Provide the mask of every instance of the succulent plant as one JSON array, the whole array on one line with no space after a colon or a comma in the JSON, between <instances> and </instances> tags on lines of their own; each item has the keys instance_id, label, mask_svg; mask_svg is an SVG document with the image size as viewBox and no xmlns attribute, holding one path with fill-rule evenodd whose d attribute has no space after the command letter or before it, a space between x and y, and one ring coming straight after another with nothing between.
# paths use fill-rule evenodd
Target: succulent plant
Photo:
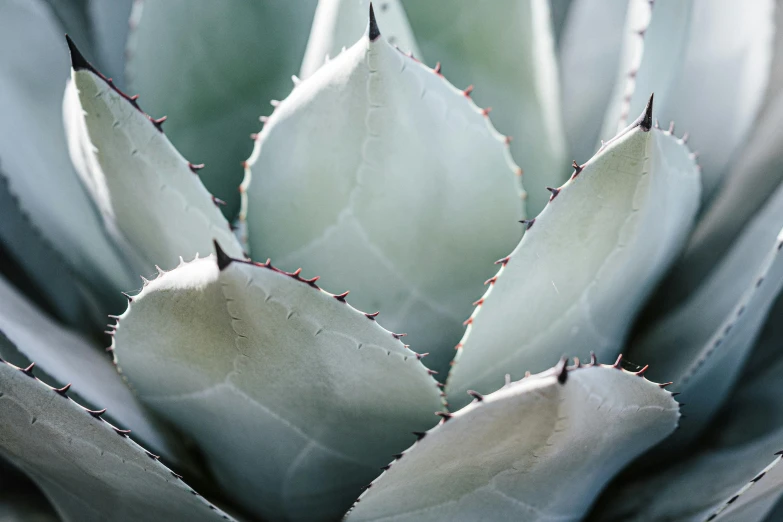
<instances>
[{"instance_id":1,"label":"succulent plant","mask_svg":"<svg viewBox=\"0 0 783 522\"><path fill-rule=\"evenodd\" d=\"M775 521L783 517L783 394L780 317L783 312L783 166L781 13L772 0L750 2L548 0L384 0L258 1L0 0L0 257L0 518L11 520L408 520ZM274 110L256 121L270 97Z\"/></svg>"}]
</instances>

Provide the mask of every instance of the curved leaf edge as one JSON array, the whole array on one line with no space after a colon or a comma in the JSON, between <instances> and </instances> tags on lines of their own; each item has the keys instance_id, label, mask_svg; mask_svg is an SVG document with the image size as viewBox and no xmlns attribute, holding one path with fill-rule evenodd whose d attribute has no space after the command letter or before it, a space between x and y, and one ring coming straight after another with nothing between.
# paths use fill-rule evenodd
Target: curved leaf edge
<instances>
[{"instance_id":1,"label":"curved leaf edge","mask_svg":"<svg viewBox=\"0 0 783 522\"><path fill-rule=\"evenodd\" d=\"M603 364L598 362L595 354L591 351L589 363L582 363L578 357L573 357L573 365L568 365L569 359L564 356L556 366L534 375L527 371L523 378L512 382L507 373L505 385L488 395L491 395L529 380L555 376L561 385L566 384L569 373L587 368L597 367L616 369L630 375L639 377L648 382L655 384L671 397L679 409L682 405L673 398L680 394L671 392L666 389L673 382L656 383L647 379L644 375L648 368L647 365L635 371L627 370L621 353L613 364ZM374 480L366 486L353 505L345 515L346 518L374 484L380 480L393 465L397 461L401 459L407 454L414 450L419 441L444 424L461 411L468 407L481 406L486 396L469 389L468 394L474 399L461 409L451 413L435 413L441 417L441 421L433 427L425 432L413 432L417 439L409 448L399 454L393 455L393 460L387 465L381 468L383 472ZM679 421L674 429L679 428Z\"/></svg>"},{"instance_id":2,"label":"curved leaf edge","mask_svg":"<svg viewBox=\"0 0 783 522\"><path fill-rule=\"evenodd\" d=\"M437 62L433 69L417 58L410 52L406 53L393 44L389 44L392 48L424 70L436 75L444 82L447 88L461 95L472 111L483 116L489 133L496 140L504 145L504 155L506 163L518 181L519 195L522 202L528 198L522 182L524 171L513 158L510 146L513 136L501 134L495 127L491 121L490 115L492 107L479 107L470 95L475 88L472 84L463 89L459 89L444 76L441 70L441 63ZM244 169L244 178L239 187L240 197L240 210L236 228L238 232L240 244L247 249L248 242L247 231L247 224L248 202L247 192L252 182L252 168L260 155L259 146L260 137L264 127L275 115L275 111L286 100L269 100L273 110L268 116L263 115L259 117L262 127L260 131L249 136L255 144L250 157L241 163ZM371 3L370 8L370 21L364 37L371 43L382 37L375 21ZM300 80L296 75L292 76L294 86L292 90L320 73L323 67L306 80ZM347 50L343 48L337 56L330 58L327 62L335 59Z\"/></svg>"},{"instance_id":3,"label":"curved leaf edge","mask_svg":"<svg viewBox=\"0 0 783 522\"><path fill-rule=\"evenodd\" d=\"M116 86L112 78L108 78L99 71L89 62L85 58L76 46L72 39L67 34L65 35L71 57L71 64L73 72L80 71L86 71L93 74L104 82L116 93L125 100L142 115L148 119L158 132L165 134L163 125L167 120L167 116L163 116L159 118L155 118L145 112L138 103L139 95L129 95ZM211 194L199 177L199 182L205 192L210 196L215 207L220 211L225 202ZM186 160L189 170L198 176L200 170L204 168L205 164L195 164ZM134 14L132 13L130 24L132 30L135 26L134 20ZM141 2L138 2L138 6L134 4L134 13L138 8L139 14L141 9ZM227 221L230 232L234 234L234 229L230 222Z\"/></svg>"},{"instance_id":4,"label":"curved leaf edge","mask_svg":"<svg viewBox=\"0 0 783 522\"><path fill-rule=\"evenodd\" d=\"M444 409L449 409L444 390L444 384L437 381L434 376L437 372L426 367L422 361L429 353L419 353L411 350L410 346L402 343L401 339L406 333L396 333L386 329L375 321L381 311L371 313L360 311L349 304L346 299L350 292L349 290L339 294L333 294L319 287L317 283L321 276L315 276L309 279L301 276L302 269L300 268L292 272L287 272L272 265L271 260L267 259L263 264L249 259L239 259L229 256L220 246L218 242L214 240L215 253L207 257L214 257L219 270L222 271L232 263L240 263L267 270L290 278L332 298L348 307L353 311L364 316L378 327L403 345L404 349L411 355L401 356L406 360L410 357L415 357L428 374L433 384L438 390ZM109 323L107 332L111 337L111 345L105 349L112 354L115 367L122 375L122 370L115 352L115 332L120 326L121 320L129 315L134 302L134 298L142 294L151 282L190 263L202 259L198 253L191 262L185 261L180 255L180 264L172 270L167 271L156 266L158 272L154 280L148 280L142 276L143 286L135 295L125 294L129 304L125 312L118 316L110 316L116 323ZM127 385L133 389L132 385L124 375L123 377Z\"/></svg>"},{"instance_id":5,"label":"curved leaf edge","mask_svg":"<svg viewBox=\"0 0 783 522\"><path fill-rule=\"evenodd\" d=\"M157 466L163 471L168 473L178 481L193 495L199 498L206 508L213 511L225 520L235 520L184 482L183 477L169 468L160 461L161 457L147 450L130 437L131 430L116 427L101 416L106 413L106 409L92 410L81 405L68 395L71 385L67 384L60 388L52 387L34 375L35 364L33 361L27 368L20 368L0 357L0 364L4 364L12 369L23 373L65 400L71 402L83 410L101 424L118 436L124 439L126 443L135 451L143 453L153 462L152 466Z\"/></svg>"},{"instance_id":6,"label":"curved leaf edge","mask_svg":"<svg viewBox=\"0 0 783 522\"><path fill-rule=\"evenodd\" d=\"M677 143L687 149L688 133L686 132L680 137L676 137L674 121L665 131L656 119L653 124L651 113L654 94L651 94L646 109L636 120L610 140L603 142L592 158L594 158L613 142L630 130L638 126L656 131L677 141ZM459 342L455 347L456 355L451 362L452 367L457 364L460 352L468 339L472 328L473 321L479 312L483 304L491 293L494 285L501 276L513 253L494 262L501 267L494 276L484 282L484 285L488 287L485 293L477 300L473 302L474 310L464 323L465 332ZM579 176L587 162L580 165L574 160L572 164L574 171L568 180L562 186L555 188L548 187L547 189L551 194L549 201L539 214L543 213L555 199L561 190L566 190L572 180ZM689 157L694 163L697 171L701 173L701 167L698 163L698 152L689 152ZM536 218L520 220L527 231L535 224Z\"/></svg>"}]
</instances>

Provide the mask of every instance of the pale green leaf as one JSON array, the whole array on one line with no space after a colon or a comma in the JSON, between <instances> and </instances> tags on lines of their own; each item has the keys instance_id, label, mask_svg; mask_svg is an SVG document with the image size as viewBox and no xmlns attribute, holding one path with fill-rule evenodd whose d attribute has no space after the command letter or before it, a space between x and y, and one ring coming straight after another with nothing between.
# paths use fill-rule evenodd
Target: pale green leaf
<instances>
[{"instance_id":1,"label":"pale green leaf","mask_svg":"<svg viewBox=\"0 0 783 522\"><path fill-rule=\"evenodd\" d=\"M409 333L408 342L431 355L427 362L440 372L446 369L471 304L481 293L481 282L493 272L492 262L509 251L520 236L521 190L507 146L480 108L437 73L392 47L381 34L374 42L365 37L299 85L276 109L260 134L246 173L244 207L252 255L259 259L270 257L286 270L307 266L323 275L330 291L362 290L351 302L368 311L384 310L379 322L390 330Z\"/></svg>"},{"instance_id":2,"label":"pale green leaf","mask_svg":"<svg viewBox=\"0 0 783 522\"><path fill-rule=\"evenodd\" d=\"M621 57L622 44L625 36L624 23L629 2L597 0L574 0L570 5L560 40L559 51L560 76L562 80L562 111L569 153L580 162L593 155L600 138L601 123L612 96Z\"/></svg>"},{"instance_id":3,"label":"pale green leaf","mask_svg":"<svg viewBox=\"0 0 783 522\"><path fill-rule=\"evenodd\" d=\"M733 395L696 444L656 471L648 470L632 481L621 480L606 492L599 507L590 517L591 522L658 522L664 520L688 522L703 522L719 511L724 511L722 521L760 522L783 492L780 475L783 466L775 465L774 474L759 476L775 457L775 453L783 448L783 379L779 378L783 370L783 358L780 353L779 318L773 317L765 331L761 346L768 341L774 341L773 358L745 373L737 385ZM679 422L684 427L697 408L688 403L683 405L683 412L688 416ZM724 508L727 504L741 506L741 510ZM732 513L741 514L744 518L729 518ZM728 503L738 493L738 499Z\"/></svg>"},{"instance_id":4,"label":"pale green leaf","mask_svg":"<svg viewBox=\"0 0 783 522\"><path fill-rule=\"evenodd\" d=\"M135 102L118 90L85 61L76 49L72 47L72 79L67 88L65 100L65 116L72 159L98 206L108 227L118 242L127 242L137 257L136 264L138 273L149 274L157 264L167 269L176 266L179 257L210 252L213 238L220 240L232 255L242 256L241 248L216 203L189 164L171 144L162 130L162 123L154 120L139 109Z\"/></svg>"},{"instance_id":5,"label":"pale green leaf","mask_svg":"<svg viewBox=\"0 0 783 522\"><path fill-rule=\"evenodd\" d=\"M700 217L681 258L674 266L656 301L661 308L668 308L698 287L711 272L716 258L722 257L742 231L745 225L772 195L783 178L783 157L779 154L783 147L783 127L778 124L783 118L783 31L775 31L775 43L769 81L761 110L741 151L733 158L731 166L720 189ZM783 27L783 9L775 9L775 27Z\"/></svg>"},{"instance_id":6,"label":"pale green leaf","mask_svg":"<svg viewBox=\"0 0 783 522\"><path fill-rule=\"evenodd\" d=\"M480 520L507 521L579 521L608 480L631 460L664 438L675 429L679 417L678 406L669 392L633 373L610 366L593 365L567 370L563 359L559 368L508 385L494 393L481 397L429 431L382 475L359 500L347 518L351 521L396 520L403 521Z\"/></svg>"},{"instance_id":7,"label":"pale green leaf","mask_svg":"<svg viewBox=\"0 0 783 522\"><path fill-rule=\"evenodd\" d=\"M32 376L30 371L26 371L4 362L0 362L0 452L35 481L65 521L101 521L174 520L215 521L229 518L197 494L157 459L101 418L98 412L88 410Z\"/></svg>"},{"instance_id":8,"label":"pale green leaf","mask_svg":"<svg viewBox=\"0 0 783 522\"><path fill-rule=\"evenodd\" d=\"M62 97L68 75L67 49L62 38L62 31L46 6L38 0L10 0L0 3L0 46L10 51L0 54L0 134L3 138L0 142L0 168L7 179L7 190L18 202L18 209L29 218L30 223L80 277L94 289L126 288L134 283L124 260L107 238L101 220L70 163L62 122ZM4 206L0 210L0 220L10 220L17 211L13 206ZM45 286L45 273L35 276Z\"/></svg>"},{"instance_id":9,"label":"pale green leaf","mask_svg":"<svg viewBox=\"0 0 783 522\"><path fill-rule=\"evenodd\" d=\"M667 442L667 448L680 447L691 441L711 418L730 392L761 328L769 310L783 285L783 256L779 255L783 242L783 186L745 228L738 240L699 288L678 306L639 334L626 353L631 360L643 360L651 365L650 377L675 382L684 402L689 404L688 419L672 440Z\"/></svg>"},{"instance_id":10,"label":"pale green leaf","mask_svg":"<svg viewBox=\"0 0 783 522\"><path fill-rule=\"evenodd\" d=\"M657 129L647 129L652 108L649 104L647 112L579 169L538 216L495 278L488 281L489 289L471 317L446 387L453 404L464 404L462 397L469 388L487 394L502 385L505 373L517 379L526 371L538 372L552 365L565 349L582 355L593 349L602 360L616 357L637 311L686 240L697 208L700 190L698 169L686 146L678 138Z\"/></svg>"},{"instance_id":11,"label":"pale green leaf","mask_svg":"<svg viewBox=\"0 0 783 522\"><path fill-rule=\"evenodd\" d=\"M513 0L408 0L403 2L421 50L431 66L440 61L445 76L462 89L475 84L473 95L479 106L495 108L492 117L500 132L514 137L510 147L515 158L524 168L524 180L530 196L529 205L533 213L538 212L546 203L545 186L557 186L566 179L568 169L565 153L565 138L561 120L560 91L548 0L517 1Z\"/></svg>"},{"instance_id":12,"label":"pale green leaf","mask_svg":"<svg viewBox=\"0 0 783 522\"><path fill-rule=\"evenodd\" d=\"M269 109L270 100L285 97L292 88L291 76L299 70L317 0L166 0L138 2L128 48L127 80L130 91L140 94L150 114L168 115L167 131L176 147L195 163L207 164L202 174L208 190L227 203L227 217L235 216L239 207L238 187L242 179L241 163L253 149L249 134L257 131L259 114Z\"/></svg>"},{"instance_id":13,"label":"pale green leaf","mask_svg":"<svg viewBox=\"0 0 783 522\"><path fill-rule=\"evenodd\" d=\"M7 282L0 277L0 330L15 346L22 355L42 369L61 386L71 383L75 392L93 407L107 407L111 418L124 426L132 426L135 434L155 451L173 459L181 456L171 444L171 439L166 437L167 432L141 405L127 387L113 365L110 357L83 337L60 326L42 314ZM12 360L6 353L1 353L5 359Z\"/></svg>"},{"instance_id":14,"label":"pale green leaf","mask_svg":"<svg viewBox=\"0 0 783 522\"><path fill-rule=\"evenodd\" d=\"M606 139L614 135L627 125L631 117L644 107L649 93L654 92L658 111L669 104L671 98L680 94L672 89L681 69L685 54L683 51L690 35L691 23L692 0L653 2L649 0L631 0L624 28L625 36L622 48L623 57L616 72L617 77L610 103L604 116L601 137Z\"/></svg>"},{"instance_id":15,"label":"pale green leaf","mask_svg":"<svg viewBox=\"0 0 783 522\"><path fill-rule=\"evenodd\" d=\"M435 424L434 412L443 408L436 383L417 356L374 320L296 274L286 274L269 266L231 260L220 251L217 264L214 256L184 264L148 283L123 315L115 337L114 353L122 371L145 404L183 430L198 444L225 492L250 510L269 519L302 520L332 520L341 515L392 454L405 449L414 438L410 431L424 430Z\"/></svg>"},{"instance_id":16,"label":"pale green leaf","mask_svg":"<svg viewBox=\"0 0 783 522\"><path fill-rule=\"evenodd\" d=\"M363 35L366 30L370 0L320 0L315 15L300 73L300 79L307 79L329 59L335 57L344 49L352 45ZM412 53L415 58L422 59L400 0L384 0L376 3L374 12L388 42L406 53Z\"/></svg>"},{"instance_id":17,"label":"pale green leaf","mask_svg":"<svg viewBox=\"0 0 783 522\"><path fill-rule=\"evenodd\" d=\"M674 121L679 128L690 133L692 149L699 152L704 173L704 197L709 196L727 170L731 159L747 137L761 105L770 73L775 27L774 0L762 0L753 4L753 8L732 0L720 0L711 2L656 2L652 10L651 45L644 44L637 94L633 92L633 81L627 84L628 89L617 89L613 97L621 103L624 96L631 95L630 114L635 114L643 107L646 96L653 88L661 97L658 107L658 116L662 122ZM618 121L607 121L602 138L610 137L615 131ZM663 15L658 28L654 28L659 14ZM671 71L672 62L676 62L676 69Z\"/></svg>"}]
</instances>

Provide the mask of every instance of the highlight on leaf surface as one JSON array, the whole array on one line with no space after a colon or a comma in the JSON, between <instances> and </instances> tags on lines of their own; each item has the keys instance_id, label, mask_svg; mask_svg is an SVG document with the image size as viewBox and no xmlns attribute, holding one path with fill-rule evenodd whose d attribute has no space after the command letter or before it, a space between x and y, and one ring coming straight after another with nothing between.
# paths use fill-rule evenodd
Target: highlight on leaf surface
<instances>
[{"instance_id":1,"label":"highlight on leaf surface","mask_svg":"<svg viewBox=\"0 0 783 522\"><path fill-rule=\"evenodd\" d=\"M431 354L428 363L444 375L464 319L481 288L481 282L493 272L492 262L510 249L521 234L517 222L523 210L522 192L505 138L496 132L483 111L439 74L391 46L380 29L374 40L366 36L301 83L275 110L260 133L243 182L243 210L252 255L257 258L272 257L286 271L305 265L319 271L334 293L351 287L363 290L351 302L365 310L384 310L379 322L390 330L408 333L408 342Z\"/></svg>"},{"instance_id":2,"label":"highlight on leaf surface","mask_svg":"<svg viewBox=\"0 0 783 522\"><path fill-rule=\"evenodd\" d=\"M613 358L618 353L634 315L683 244L690 229L699 202L699 171L693 157L681 140L652 126L652 96L643 114L584 165L575 164L575 172L533 222L515 250L502 260L500 272L487 282L489 288L468 321L446 388L453 404L462 406L466 389L489 393L500 386L506 373L517 379L527 371L538 372L552 365L566 348L582 355L593 349L600 358Z\"/></svg>"},{"instance_id":3,"label":"highlight on leaf surface","mask_svg":"<svg viewBox=\"0 0 783 522\"><path fill-rule=\"evenodd\" d=\"M142 112L134 98L126 95L85 60L69 38L72 64L72 79L67 88L64 103L65 120L72 160L100 210L106 226L114 235L115 241L124 246L138 273L148 275L156 264L171 269L180 257L211 252L212 237L218 237L232 255L241 256L242 250L212 196L194 173L193 166L178 153L163 132L164 117L156 119Z\"/></svg>"},{"instance_id":4,"label":"highlight on leaf surface","mask_svg":"<svg viewBox=\"0 0 783 522\"><path fill-rule=\"evenodd\" d=\"M631 460L670 434L675 428L679 419L678 405L669 392L639 375L614 366L594 364L567 367L565 357L556 368L509 384L492 394L482 395L471 391L473 402L442 420L440 424L422 435L411 448L401 454L380 477L371 484L349 513L347 521L399 520L404 521L479 520L491 511L493 520L523 520L527 521L580 520L607 481Z\"/></svg>"},{"instance_id":5,"label":"highlight on leaf surface","mask_svg":"<svg viewBox=\"0 0 783 522\"><path fill-rule=\"evenodd\" d=\"M266 518L293 520L330 520L342 515L359 493L361 486L376 477L389 455L400 452L414 440L413 431L425 430L437 422L433 412L443 409L440 389L420 358L375 321L375 314L363 314L346 303L343 295L333 295L319 289L315 279L304 279L299 272L286 273L267 265L234 260L217 247L217 255L185 263L148 283L122 316L114 340L114 353L119 367L144 404L188 434L202 450L213 473L226 488L226 493L246 508Z\"/></svg>"}]
</instances>

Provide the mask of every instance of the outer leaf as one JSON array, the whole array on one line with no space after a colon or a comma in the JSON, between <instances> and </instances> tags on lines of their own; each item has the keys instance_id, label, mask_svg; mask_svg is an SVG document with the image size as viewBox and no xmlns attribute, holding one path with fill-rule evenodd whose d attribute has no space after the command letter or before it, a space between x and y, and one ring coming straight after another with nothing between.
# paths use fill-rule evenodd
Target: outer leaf
<instances>
[{"instance_id":1,"label":"outer leaf","mask_svg":"<svg viewBox=\"0 0 783 522\"><path fill-rule=\"evenodd\" d=\"M68 72L65 46L62 41L62 32L47 8L39 0L9 0L0 4L0 47L19 51L2 53L0 57L0 138L0 167L8 181L8 192L18 199L18 208L31 220L31 224L52 247L67 261L68 265L95 289L127 287L133 283L124 261L107 239L100 219L71 166L62 129L61 114L62 94ZM0 221L15 219L17 208L4 205L0 210ZM43 287L49 274L38 274L37 279ZM3 240L8 241L10 236L4 232Z\"/></svg>"},{"instance_id":2,"label":"outer leaf","mask_svg":"<svg viewBox=\"0 0 783 522\"><path fill-rule=\"evenodd\" d=\"M607 2L603 0L573 0L568 11L559 46L559 62L562 81L563 116L570 154L580 160L591 157L600 138L600 125L612 94L621 57L623 39L625 35L624 24L629 2ZM554 12L559 2L554 2L552 8Z\"/></svg>"},{"instance_id":3,"label":"outer leaf","mask_svg":"<svg viewBox=\"0 0 783 522\"><path fill-rule=\"evenodd\" d=\"M162 131L162 121L154 120L141 111L133 98L128 98L88 63L70 41L72 60L72 82L67 89L65 101L65 114L72 159L98 205L109 228L114 231L118 241L128 241L138 255L141 264L140 273L148 273L155 264L169 268L175 266L180 257L211 251L212 237L220 239L232 255L241 256L242 251L212 196L205 189L192 167L175 149Z\"/></svg>"},{"instance_id":4,"label":"outer leaf","mask_svg":"<svg viewBox=\"0 0 783 522\"><path fill-rule=\"evenodd\" d=\"M775 230L783 226L783 187L781 187L759 215L748 225L739 240L702 286L677 308L641 333L631 345L628 355L631 359L650 361L652 377L676 382L684 402L689 403L688 419L672 440L667 442L667 447L681 447L692 440L721 405L734 384L773 302L783 286L783 257L779 254L783 243L783 230L775 237Z\"/></svg>"},{"instance_id":5,"label":"outer leaf","mask_svg":"<svg viewBox=\"0 0 783 522\"><path fill-rule=\"evenodd\" d=\"M378 32L374 25L372 40L366 36L303 83L275 111L261 133L246 171L244 204L252 253L257 257L273 257L288 271L307 264L323 272L335 292L351 286L363 289L355 304L366 310L385 310L380 322L389 329L408 332L410 343L432 354L431 365L441 371L446 369L470 304L480 293L480 282L492 273L492 262L508 250L519 237L520 189L506 143L491 125L485 113L438 74L392 47Z\"/></svg>"},{"instance_id":6,"label":"outer leaf","mask_svg":"<svg viewBox=\"0 0 783 522\"><path fill-rule=\"evenodd\" d=\"M525 168L524 180L530 192L529 204L532 212L538 212L546 203L544 186L558 186L566 177L565 140L560 111L559 88L549 5L546 0L519 2L512 0L427 0L402 1L422 51L431 64L439 61L447 75L455 85L464 86L475 84L476 90L473 96L479 105L494 107L493 119L501 132L513 135L512 152Z\"/></svg>"},{"instance_id":7,"label":"outer leaf","mask_svg":"<svg viewBox=\"0 0 783 522\"><path fill-rule=\"evenodd\" d=\"M121 88L125 86L125 77L126 46L130 28L130 20L131 10L134 0L89 0L88 6L88 12L93 29L94 39L96 43L96 52L100 61L105 70Z\"/></svg>"},{"instance_id":8,"label":"outer leaf","mask_svg":"<svg viewBox=\"0 0 783 522\"><path fill-rule=\"evenodd\" d=\"M734 160L719 191L698 221L682 257L673 268L665 284L658 293L655 301L663 308L669 308L698 287L711 272L715 259L723 256L758 209L763 207L783 178L783 159L779 153L783 146L783 127L777 124L783 117L783 31L776 31L773 59L765 97L760 113L741 152ZM775 9L775 27L783 27L783 9Z\"/></svg>"},{"instance_id":9,"label":"outer leaf","mask_svg":"<svg viewBox=\"0 0 783 522\"><path fill-rule=\"evenodd\" d=\"M606 482L629 461L664 438L675 429L679 417L678 406L669 393L636 374L612 367L595 365L569 371L564 359L558 368L511 384L468 405L431 430L384 473L360 499L348 517L349 521L393 519L403 521L480 520L490 515L492 520L522 520L527 521L580 520Z\"/></svg>"},{"instance_id":10,"label":"outer leaf","mask_svg":"<svg viewBox=\"0 0 783 522\"><path fill-rule=\"evenodd\" d=\"M100 417L100 413L85 409L32 376L31 372L0 361L0 451L35 481L65 521L99 521L103 520L132 521L145 519L210 521L230 518L190 488L176 475L130 439Z\"/></svg>"},{"instance_id":11,"label":"outer leaf","mask_svg":"<svg viewBox=\"0 0 783 522\"><path fill-rule=\"evenodd\" d=\"M253 146L247 135L257 131L258 115L271 99L280 99L291 90L291 77L299 68L313 18L316 0L285 0L263 1L231 0L167 0L138 2L129 45L128 80L132 90L141 94L152 114L168 114L171 120L167 125L167 132L176 146L185 156L207 165L203 179L209 190L227 203L226 216L235 216L239 206L238 187L242 178L241 161L247 158Z\"/></svg>"},{"instance_id":12,"label":"outer leaf","mask_svg":"<svg viewBox=\"0 0 783 522\"><path fill-rule=\"evenodd\" d=\"M354 44L365 33L367 22L367 14L371 0L319 0L300 74L301 79L307 79L331 57L335 57L344 49ZM384 29L384 35L389 43L421 59L421 54L416 43L403 7L400 0L386 0L376 3L377 9L376 14L381 25Z\"/></svg>"},{"instance_id":13,"label":"outer leaf","mask_svg":"<svg viewBox=\"0 0 783 522\"><path fill-rule=\"evenodd\" d=\"M226 493L264 518L292 520L332 520L344 513L365 483L373 479L388 456L405 448L413 439L411 431L427 429L434 424L433 412L442 407L437 386L417 355L369 317L348 306L343 299L320 290L313 281L263 265L234 261L218 250L217 266L214 257L194 261L162 275L145 287L122 317L115 339L115 354L125 376L136 389L142 401L194 437Z\"/></svg>"},{"instance_id":14,"label":"outer leaf","mask_svg":"<svg viewBox=\"0 0 783 522\"><path fill-rule=\"evenodd\" d=\"M651 45L645 45L638 78L628 85L630 92L615 92L616 101L631 93L630 115L642 109L647 94L652 89L659 95L658 114L661 121L676 120L677 126L690 132L693 147L701 153L704 174L705 196L709 195L724 174L732 156L745 139L758 113L769 76L774 31L773 0L762 0L751 9L730 0L715 2L661 2L653 7L653 20L650 29ZM603 137L611 136L618 127L624 125L621 114L620 122L607 120ZM691 11L688 29L688 15L681 12L690 6ZM679 60L677 68L672 72L670 64ZM637 84L638 94L633 92L633 83ZM655 28L659 14L661 25Z\"/></svg>"},{"instance_id":15,"label":"outer leaf","mask_svg":"<svg viewBox=\"0 0 783 522\"><path fill-rule=\"evenodd\" d=\"M0 519L4 522L61 522L52 507L34 483L22 473L16 469L4 459L0 459Z\"/></svg>"},{"instance_id":16,"label":"outer leaf","mask_svg":"<svg viewBox=\"0 0 783 522\"><path fill-rule=\"evenodd\" d=\"M697 168L686 147L672 135L648 127L652 118L652 97L644 114L583 166L578 166L571 179L553 194L552 201L536 219L527 223L530 229L507 259L497 276L486 282L491 286L471 317L448 381L447 392L463 405L462 396L469 388L486 394L500 387L505 373L520 377L526 370L538 372L552 364L566 347L579 353L594 350L602 359L616 356L637 310L676 254L686 238L698 204L700 186Z\"/></svg>"},{"instance_id":17,"label":"outer leaf","mask_svg":"<svg viewBox=\"0 0 783 522\"><path fill-rule=\"evenodd\" d=\"M95 307L83 290L84 283L65 260L46 239L19 207L19 200L10 192L8 180L0 170L0 242L6 246L5 250L36 289L35 298L40 304L53 312L58 318L71 325L90 328L104 321L105 315ZM19 286L21 277L8 274Z\"/></svg>"},{"instance_id":18,"label":"outer leaf","mask_svg":"<svg viewBox=\"0 0 783 522\"><path fill-rule=\"evenodd\" d=\"M30 303L4 280L0 278L0 330L29 361L34 361L61 386L72 383L75 391L91 406L97 408L102 405L108 408L110 417L124 426L133 426L134 432L154 450L174 459L179 455L164 436L166 432L143 408L127 387L107 356L101 353L83 338L61 327L43 315ZM7 360L12 360L10 354L0 348L0 354Z\"/></svg>"},{"instance_id":19,"label":"outer leaf","mask_svg":"<svg viewBox=\"0 0 783 522\"><path fill-rule=\"evenodd\" d=\"M670 90L681 69L684 56L683 50L687 44L691 26L692 0L655 3L649 0L634 0L630 3L625 25L625 36L622 48L623 59L618 67L615 88L605 115L601 138L609 138L628 125L630 110L638 111L643 107L650 92L656 93L656 104L659 109L667 103L671 97L678 94Z\"/></svg>"},{"instance_id":20,"label":"outer leaf","mask_svg":"<svg viewBox=\"0 0 783 522\"><path fill-rule=\"evenodd\" d=\"M773 336L762 340L760 347L770 341L774 341L774 358L759 365L751 365L741 380L733 396L702 437L687 454L681 455L674 464L655 473L648 472L632 482L620 481L604 495L600 509L591 515L590 521L648 521L675 520L685 522L703 522L721 509L726 522L731 512L743 514L742 522L763 521L764 511L771 509L783 490L779 481L781 466L777 465L774 474L759 475L768 466L783 443L783 381L779 378L783 370L783 359L780 355L779 319L772 318L764 334ZM681 422L683 427L697 408L691 408L690 403L684 407L688 417ZM727 504L746 507L741 511L723 509ZM739 492L740 497L729 503Z\"/></svg>"}]
</instances>

